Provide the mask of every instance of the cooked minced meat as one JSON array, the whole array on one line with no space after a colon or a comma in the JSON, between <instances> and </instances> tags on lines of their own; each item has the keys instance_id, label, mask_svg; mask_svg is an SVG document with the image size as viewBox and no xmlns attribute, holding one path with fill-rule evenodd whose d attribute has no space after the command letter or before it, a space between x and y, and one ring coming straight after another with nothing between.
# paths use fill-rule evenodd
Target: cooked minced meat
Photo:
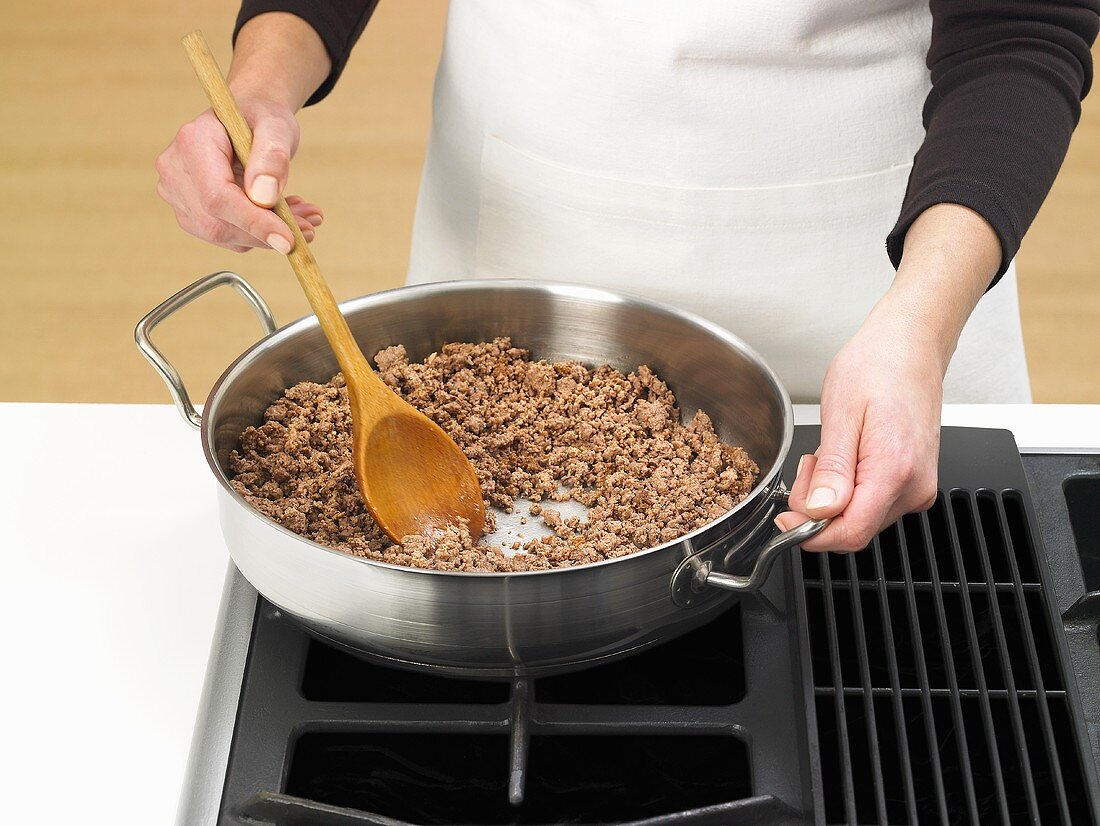
<instances>
[{"instance_id":1,"label":"cooked minced meat","mask_svg":"<svg viewBox=\"0 0 1100 826\"><path fill-rule=\"evenodd\" d=\"M504 551L493 543L491 510L481 544L475 545L463 525L454 526L437 539L410 535L400 545L391 542L367 513L355 481L352 460L351 416L342 375L324 384L302 382L291 388L265 411L263 424L242 432L240 449L231 455L232 484L257 510L304 537L357 556L413 567L478 572L548 569L588 563L630 554L674 539L714 519L743 499L755 484L759 469L743 449L721 443L708 416L700 410L685 426L671 390L646 365L627 375L607 366L591 369L576 361L553 363L535 359L503 337L490 342L448 344L419 363L410 363L403 345L385 348L374 357L380 375L389 386L440 425L458 443L475 467L486 503L511 513L518 497L536 502L529 510L554 532ZM587 519L566 518L544 501L572 499L588 507Z\"/></svg>"}]
</instances>

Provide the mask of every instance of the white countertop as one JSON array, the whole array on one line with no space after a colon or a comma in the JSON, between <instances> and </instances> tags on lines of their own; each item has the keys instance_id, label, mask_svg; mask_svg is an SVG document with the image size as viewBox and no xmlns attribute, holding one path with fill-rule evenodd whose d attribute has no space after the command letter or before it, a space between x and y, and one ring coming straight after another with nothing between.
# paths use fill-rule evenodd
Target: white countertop
<instances>
[{"instance_id":1,"label":"white countertop","mask_svg":"<svg viewBox=\"0 0 1100 826\"><path fill-rule=\"evenodd\" d=\"M7 713L2 737L6 787L15 791L5 803L6 823L53 822L167 824L174 818L228 558L218 527L213 486L196 434L169 405L0 404L0 431L5 435L0 483L0 540L6 567L0 582L0 625L3 629L4 678L0 682L0 698ZM945 407L944 424L1013 429L1022 450L1100 450L1100 406L976 406ZM797 406L797 423L817 423L817 407ZM127 808L116 812L106 801L118 791Z\"/></svg>"}]
</instances>

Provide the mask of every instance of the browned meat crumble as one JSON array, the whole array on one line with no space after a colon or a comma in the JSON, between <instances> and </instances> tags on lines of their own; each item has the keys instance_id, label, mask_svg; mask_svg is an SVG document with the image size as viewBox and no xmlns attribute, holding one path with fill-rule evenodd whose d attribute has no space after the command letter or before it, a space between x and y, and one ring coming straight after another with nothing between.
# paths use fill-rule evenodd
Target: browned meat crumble
<instances>
[{"instance_id":1,"label":"browned meat crumble","mask_svg":"<svg viewBox=\"0 0 1100 826\"><path fill-rule=\"evenodd\" d=\"M492 511L481 545L475 546L462 525L433 540L412 535L396 546L375 526L358 493L351 461L351 419L342 375L324 384L299 382L266 410L264 424L244 430L239 451L231 455L232 484L257 510L302 536L355 555L411 567L478 572L536 570L582 564L627 555L679 537L724 513L745 497L755 484L759 469L743 449L720 443L709 417L701 411L685 426L669 388L646 365L627 375L607 366L591 369L578 362L538 362L505 337L489 342L448 344L419 363L410 363L403 345L383 349L374 358L383 381L448 431L473 462L486 502L510 513L518 496L536 502L528 510L554 531L552 535L508 545L511 555L493 543ZM544 501L573 499L588 507L587 519L566 518Z\"/></svg>"}]
</instances>

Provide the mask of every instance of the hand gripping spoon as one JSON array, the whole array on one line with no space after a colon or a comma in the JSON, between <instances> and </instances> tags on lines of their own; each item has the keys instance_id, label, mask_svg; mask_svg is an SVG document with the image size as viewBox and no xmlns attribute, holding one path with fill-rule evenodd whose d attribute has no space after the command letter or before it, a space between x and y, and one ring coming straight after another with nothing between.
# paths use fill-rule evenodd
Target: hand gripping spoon
<instances>
[{"instance_id":1,"label":"hand gripping spoon","mask_svg":"<svg viewBox=\"0 0 1100 826\"><path fill-rule=\"evenodd\" d=\"M398 396L373 371L354 338L285 199L281 197L273 210L291 229L296 243L287 257L332 348L347 385L353 423L353 459L357 484L371 516L395 543L412 534L439 536L445 528L465 519L475 543L481 536L485 521L485 508L475 471L457 444L435 423ZM252 134L200 31L195 31L184 37L183 44L214 111L227 132L240 163L246 164L251 151Z\"/></svg>"}]
</instances>

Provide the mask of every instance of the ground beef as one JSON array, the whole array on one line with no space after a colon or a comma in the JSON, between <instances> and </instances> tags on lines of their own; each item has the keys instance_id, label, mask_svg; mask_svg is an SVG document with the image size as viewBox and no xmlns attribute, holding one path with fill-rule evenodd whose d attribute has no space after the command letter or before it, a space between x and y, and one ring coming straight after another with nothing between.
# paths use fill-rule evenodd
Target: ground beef
<instances>
[{"instance_id":1,"label":"ground beef","mask_svg":"<svg viewBox=\"0 0 1100 826\"><path fill-rule=\"evenodd\" d=\"M700 410L685 426L671 390L646 365L627 375L607 366L591 369L578 362L535 361L505 338L478 344L448 344L419 363L410 363L403 346L388 347L374 357L380 375L390 387L434 420L460 445L475 467L486 503L511 514L518 497L535 502L527 510L554 532L521 545L508 541L509 554L493 542L494 519L491 510L482 544L475 546L464 526L453 526L442 538L406 537L400 545L392 543L367 514L355 482L351 453L351 419L342 375L324 384L305 382L295 385L266 410L263 425L247 428L230 460L233 485L257 510L302 536L355 555L412 567L468 571L512 571L557 568L619 557L675 539L717 517L741 501L754 486L760 470L743 449L720 443L709 417ZM566 517L542 500L562 502L570 498L588 507L587 518Z\"/></svg>"}]
</instances>

